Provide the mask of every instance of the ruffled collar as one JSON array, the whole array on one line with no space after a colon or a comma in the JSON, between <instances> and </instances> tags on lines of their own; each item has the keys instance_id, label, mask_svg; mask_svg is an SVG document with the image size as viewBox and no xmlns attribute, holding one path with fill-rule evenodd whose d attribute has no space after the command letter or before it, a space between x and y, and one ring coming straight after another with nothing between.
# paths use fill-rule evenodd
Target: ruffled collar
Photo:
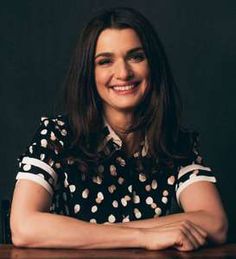
<instances>
[{"instance_id":1,"label":"ruffled collar","mask_svg":"<svg viewBox=\"0 0 236 259\"><path fill-rule=\"evenodd\" d=\"M104 141L103 146L106 146L112 143L116 150L120 150L122 147L123 143L119 136L118 136L110 125L105 118L103 118L104 124L103 133L104 131ZM138 157L142 156L143 157L147 156L148 150L148 142L146 134L144 139L140 144L140 151L134 153L133 156L134 157Z\"/></svg>"}]
</instances>

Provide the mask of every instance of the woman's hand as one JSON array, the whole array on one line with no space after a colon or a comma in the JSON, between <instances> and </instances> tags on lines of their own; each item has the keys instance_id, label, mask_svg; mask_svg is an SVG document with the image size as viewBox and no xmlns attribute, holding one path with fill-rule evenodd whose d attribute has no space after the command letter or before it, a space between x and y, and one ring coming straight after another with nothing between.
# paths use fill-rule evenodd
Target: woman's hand
<instances>
[{"instance_id":1,"label":"woman's hand","mask_svg":"<svg viewBox=\"0 0 236 259\"><path fill-rule=\"evenodd\" d=\"M207 234L205 230L189 221L185 220L154 228L148 228L142 229L143 233L143 237L144 247L149 250L160 250L168 248L173 247L180 251L188 251L195 250L203 246L207 243Z\"/></svg>"}]
</instances>

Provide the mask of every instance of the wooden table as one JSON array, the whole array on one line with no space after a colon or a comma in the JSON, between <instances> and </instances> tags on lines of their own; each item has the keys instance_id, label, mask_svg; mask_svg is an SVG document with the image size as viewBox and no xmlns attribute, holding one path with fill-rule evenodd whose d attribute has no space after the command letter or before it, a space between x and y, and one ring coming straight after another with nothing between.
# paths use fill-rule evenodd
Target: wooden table
<instances>
[{"instance_id":1,"label":"wooden table","mask_svg":"<svg viewBox=\"0 0 236 259\"><path fill-rule=\"evenodd\" d=\"M16 248L11 245L0 245L0 259L5 258L16 258L20 259L25 258L29 259L38 258L58 258L56 259L65 258L116 258L126 258L130 259L133 258L137 259L146 258L144 259L159 258L167 259L176 258L199 258L203 259L208 258L236 258L236 244L229 244L225 245L212 248L205 248L198 251L192 252L180 252L175 250L155 251L149 251L141 249L129 249L95 250L83 250L61 249L32 249Z\"/></svg>"}]
</instances>

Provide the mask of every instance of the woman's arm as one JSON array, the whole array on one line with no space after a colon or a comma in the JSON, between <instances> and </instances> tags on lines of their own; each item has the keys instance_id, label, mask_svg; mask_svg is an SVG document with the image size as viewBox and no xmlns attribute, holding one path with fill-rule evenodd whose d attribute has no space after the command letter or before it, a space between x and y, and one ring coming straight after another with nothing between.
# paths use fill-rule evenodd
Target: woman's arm
<instances>
[{"instance_id":1,"label":"woman's arm","mask_svg":"<svg viewBox=\"0 0 236 259\"><path fill-rule=\"evenodd\" d=\"M146 228L165 226L174 222L179 222L180 224L184 224L183 222L189 221L199 226L205 230L208 235L208 239L214 243L221 244L225 242L227 237L228 221L225 213L217 190L214 184L204 181L196 182L190 185L183 190L180 195L180 201L181 205L185 212L152 219L142 220L129 222L120 224L123 226Z\"/></svg>"},{"instance_id":2,"label":"woman's arm","mask_svg":"<svg viewBox=\"0 0 236 259\"><path fill-rule=\"evenodd\" d=\"M181 224L171 224L167 227L148 228L148 229L136 227L132 228L128 227L120 227L117 225L102 225L89 223L62 215L54 215L49 213L51 198L48 192L41 186L29 180L19 180L16 185L13 198L10 223L11 223L12 239L14 245L22 247L55 248L120 248L137 247L156 250L165 249L169 247L174 247L181 251L188 251L196 249L205 244L206 238L206 233L197 226L193 224L179 225Z\"/></svg>"},{"instance_id":3,"label":"woman's arm","mask_svg":"<svg viewBox=\"0 0 236 259\"><path fill-rule=\"evenodd\" d=\"M118 226L102 225L89 223L69 217L49 213L49 209L51 201L50 194L41 186L29 180L19 180L16 185L13 198L10 223L11 223L12 238L13 244L17 246L32 247L78 248L96 248L137 247L141 246L140 237L141 232L135 228L131 230L130 228L119 228Z\"/></svg>"}]
</instances>

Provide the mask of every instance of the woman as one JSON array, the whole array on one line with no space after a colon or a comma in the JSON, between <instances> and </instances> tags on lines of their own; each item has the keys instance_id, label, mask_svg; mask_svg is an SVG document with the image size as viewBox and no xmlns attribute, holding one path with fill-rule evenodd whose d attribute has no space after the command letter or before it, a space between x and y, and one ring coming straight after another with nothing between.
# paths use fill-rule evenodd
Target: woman
<instances>
[{"instance_id":1,"label":"woman","mask_svg":"<svg viewBox=\"0 0 236 259\"><path fill-rule=\"evenodd\" d=\"M163 49L155 31L148 21L137 11L127 8L113 8L98 15L89 22L82 33L74 54L68 76L66 92L66 114L53 118L43 118L30 146L20 158L20 166L12 204L11 219L12 241L17 246L31 247L84 248L109 248L138 247L157 250L172 247L182 251L187 251L197 249L209 242L220 244L225 242L227 229L227 220L216 188L214 184L216 180L209 167L205 167L197 150L197 141L196 134L181 130L179 118L180 114L178 93ZM174 197L185 212L177 214L168 215Z\"/></svg>"}]
</instances>

